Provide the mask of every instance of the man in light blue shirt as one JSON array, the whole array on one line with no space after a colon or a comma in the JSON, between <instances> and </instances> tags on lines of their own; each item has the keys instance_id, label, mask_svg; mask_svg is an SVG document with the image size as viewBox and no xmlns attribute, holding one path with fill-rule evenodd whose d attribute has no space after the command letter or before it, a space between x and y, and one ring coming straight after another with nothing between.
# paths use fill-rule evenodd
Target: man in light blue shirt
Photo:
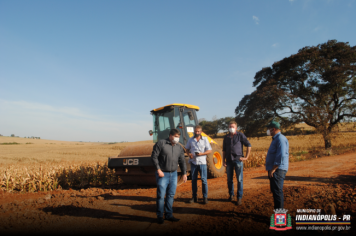
<instances>
[{"instance_id":1,"label":"man in light blue shirt","mask_svg":"<svg viewBox=\"0 0 356 236\"><path fill-rule=\"evenodd\" d=\"M191 166L192 184L192 194L193 196L189 203L197 202L197 180L198 172L200 173L202 184L203 200L204 204L208 204L207 193L208 195L207 174L207 165L206 161L207 155L211 153L212 149L207 137L204 137L201 135L202 131L202 126L197 125L194 130L194 136L189 139L185 147L187 151L190 158L189 162L190 162Z\"/></svg>"},{"instance_id":2,"label":"man in light blue shirt","mask_svg":"<svg viewBox=\"0 0 356 236\"><path fill-rule=\"evenodd\" d=\"M274 209L283 208L284 206L283 185L286 174L288 170L289 160L289 144L287 138L281 134L280 125L277 121L271 121L267 126L267 135L272 136L272 141L269 148L266 159L266 169L268 172L268 177L270 181L270 187L273 194L274 202Z\"/></svg>"}]
</instances>

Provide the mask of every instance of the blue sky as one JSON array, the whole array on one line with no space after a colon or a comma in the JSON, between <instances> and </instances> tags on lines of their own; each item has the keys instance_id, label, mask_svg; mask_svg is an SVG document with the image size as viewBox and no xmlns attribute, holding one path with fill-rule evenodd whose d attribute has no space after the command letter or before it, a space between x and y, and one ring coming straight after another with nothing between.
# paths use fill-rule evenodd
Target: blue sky
<instances>
[{"instance_id":1,"label":"blue sky","mask_svg":"<svg viewBox=\"0 0 356 236\"><path fill-rule=\"evenodd\" d=\"M38 136L44 139L105 142L149 140L148 130L152 128L152 117L148 111L170 103L186 103L200 106L199 117L211 120L213 116L221 117L234 116L234 110L243 96L255 90L252 84L256 72L284 58L296 53L305 46L314 46L333 39L355 45L356 0L305 0L197 1L136 0L130 1L68 1L8 1L0 0L0 134L8 136L12 134L20 136Z\"/></svg>"}]
</instances>

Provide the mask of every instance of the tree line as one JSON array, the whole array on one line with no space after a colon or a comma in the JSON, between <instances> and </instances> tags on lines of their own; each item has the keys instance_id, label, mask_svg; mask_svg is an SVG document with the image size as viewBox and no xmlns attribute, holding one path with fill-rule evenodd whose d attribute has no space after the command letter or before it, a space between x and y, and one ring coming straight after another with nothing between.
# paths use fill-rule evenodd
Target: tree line
<instances>
[{"instance_id":1,"label":"tree line","mask_svg":"<svg viewBox=\"0 0 356 236\"><path fill-rule=\"evenodd\" d=\"M204 132L205 133L214 137L216 137L219 132L227 132L228 130L229 122L234 120L236 118L232 117L226 117L218 119L217 119L215 115L212 120L213 121L208 121L204 119L200 119L199 121L199 125L201 125Z\"/></svg>"},{"instance_id":2,"label":"tree line","mask_svg":"<svg viewBox=\"0 0 356 236\"><path fill-rule=\"evenodd\" d=\"M270 67L263 68L255 74L253 85L257 89L242 98L235 110L236 117L228 117L207 121L203 119L199 122L205 133L216 137L219 132L226 132L230 121L235 120L240 130L248 137L266 136L266 124L273 120L278 121L286 132L300 132L293 126L301 122L315 128L315 132L322 134L326 149L332 148L332 132L336 130L338 124L342 122L355 121L356 117L356 46L351 47L348 42L339 42L335 40L330 40L325 43L314 46L307 46L301 49L297 53L276 62Z\"/></svg>"},{"instance_id":3,"label":"tree line","mask_svg":"<svg viewBox=\"0 0 356 236\"><path fill-rule=\"evenodd\" d=\"M274 63L271 67L267 67L257 72L254 78L253 85L257 89L250 94L244 96L235 110L236 115L235 119L239 126L244 132L246 136L260 136L265 134L266 130L265 125L272 120L276 120L280 122L282 127L286 128L299 123L304 123L315 128L316 132L322 134L325 142L325 149L332 148L331 138L331 134L340 122L350 121L354 121L356 117L356 46L351 47L348 42L339 42L336 40L329 40L326 43L300 49L297 53Z\"/></svg>"}]
</instances>

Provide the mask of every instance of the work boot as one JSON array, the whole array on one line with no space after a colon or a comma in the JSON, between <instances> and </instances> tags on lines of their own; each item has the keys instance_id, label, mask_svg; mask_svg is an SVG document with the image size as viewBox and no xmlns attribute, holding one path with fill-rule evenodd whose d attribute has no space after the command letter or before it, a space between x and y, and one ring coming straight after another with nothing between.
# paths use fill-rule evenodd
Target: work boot
<instances>
[{"instance_id":1,"label":"work boot","mask_svg":"<svg viewBox=\"0 0 356 236\"><path fill-rule=\"evenodd\" d=\"M234 198L234 195L230 195L228 199L228 201L232 202Z\"/></svg>"},{"instance_id":2,"label":"work boot","mask_svg":"<svg viewBox=\"0 0 356 236\"><path fill-rule=\"evenodd\" d=\"M203 199L203 204L207 204L208 203L208 199L206 198Z\"/></svg>"},{"instance_id":3,"label":"work boot","mask_svg":"<svg viewBox=\"0 0 356 236\"><path fill-rule=\"evenodd\" d=\"M238 199L237 204L238 205L242 205L242 199Z\"/></svg>"},{"instance_id":4,"label":"work boot","mask_svg":"<svg viewBox=\"0 0 356 236\"><path fill-rule=\"evenodd\" d=\"M166 218L166 220L173 222L177 222L181 219L178 219L173 216L169 218Z\"/></svg>"},{"instance_id":5,"label":"work boot","mask_svg":"<svg viewBox=\"0 0 356 236\"><path fill-rule=\"evenodd\" d=\"M190 203L196 203L197 201L197 197L193 197L189 202Z\"/></svg>"},{"instance_id":6,"label":"work boot","mask_svg":"<svg viewBox=\"0 0 356 236\"><path fill-rule=\"evenodd\" d=\"M157 220L158 225L159 224L163 224L164 222L164 221L163 217L158 217Z\"/></svg>"}]
</instances>

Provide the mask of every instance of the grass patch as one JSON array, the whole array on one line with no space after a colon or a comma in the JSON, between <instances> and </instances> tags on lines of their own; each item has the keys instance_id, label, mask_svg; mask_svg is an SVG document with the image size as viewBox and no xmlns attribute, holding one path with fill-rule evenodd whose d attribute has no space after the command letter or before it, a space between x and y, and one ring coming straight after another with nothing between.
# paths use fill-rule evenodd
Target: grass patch
<instances>
[{"instance_id":1,"label":"grass patch","mask_svg":"<svg viewBox=\"0 0 356 236\"><path fill-rule=\"evenodd\" d=\"M16 145L20 143L15 142L11 142L9 143L0 143L0 145Z\"/></svg>"},{"instance_id":2,"label":"grass patch","mask_svg":"<svg viewBox=\"0 0 356 236\"><path fill-rule=\"evenodd\" d=\"M290 154L297 156L305 155L306 154L310 152L306 151L302 150L304 151L295 152Z\"/></svg>"},{"instance_id":3,"label":"grass patch","mask_svg":"<svg viewBox=\"0 0 356 236\"><path fill-rule=\"evenodd\" d=\"M339 155L350 152L355 152L356 150L356 146L350 145L351 146L343 147L336 147L329 150L322 149L316 150L310 150L309 152L303 151L294 153L291 155L290 156L290 162L294 162L307 160L319 158L327 156L335 155Z\"/></svg>"},{"instance_id":4,"label":"grass patch","mask_svg":"<svg viewBox=\"0 0 356 236\"><path fill-rule=\"evenodd\" d=\"M28 142L25 144L32 144L34 143Z\"/></svg>"},{"instance_id":5,"label":"grass patch","mask_svg":"<svg viewBox=\"0 0 356 236\"><path fill-rule=\"evenodd\" d=\"M303 161L307 158L304 156L296 156L294 160L291 160L291 162Z\"/></svg>"}]
</instances>

